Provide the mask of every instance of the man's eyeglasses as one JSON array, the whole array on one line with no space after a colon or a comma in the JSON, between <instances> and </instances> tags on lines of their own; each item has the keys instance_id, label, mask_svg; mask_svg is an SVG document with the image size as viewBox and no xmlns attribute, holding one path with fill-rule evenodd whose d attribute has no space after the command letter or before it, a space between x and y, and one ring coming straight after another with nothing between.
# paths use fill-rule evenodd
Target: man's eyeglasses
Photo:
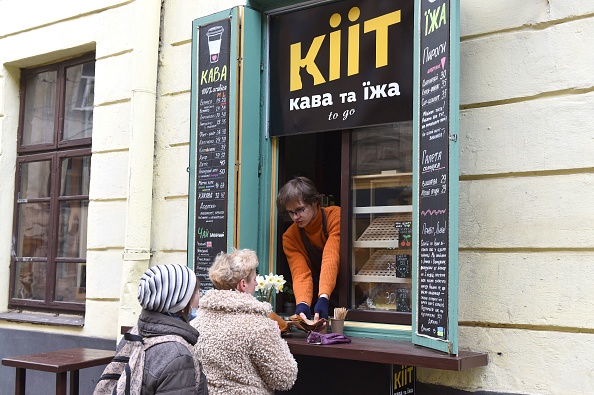
<instances>
[{"instance_id":1,"label":"man's eyeglasses","mask_svg":"<svg viewBox=\"0 0 594 395\"><path fill-rule=\"evenodd\" d=\"M287 210L286 212L291 218L301 216L305 210L306 210L307 206L303 206L298 208L294 211Z\"/></svg>"}]
</instances>

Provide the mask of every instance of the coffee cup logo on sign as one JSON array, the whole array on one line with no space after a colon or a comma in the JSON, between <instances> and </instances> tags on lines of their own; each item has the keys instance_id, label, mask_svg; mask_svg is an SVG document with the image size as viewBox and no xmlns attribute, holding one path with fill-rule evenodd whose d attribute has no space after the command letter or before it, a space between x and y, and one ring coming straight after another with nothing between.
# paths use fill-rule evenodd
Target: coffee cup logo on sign
<instances>
[{"instance_id":1,"label":"coffee cup logo on sign","mask_svg":"<svg viewBox=\"0 0 594 395\"><path fill-rule=\"evenodd\" d=\"M210 63L217 63L219 58L220 51L222 39L222 35L224 31L223 26L216 26L209 29L206 33L208 38L208 42L210 58Z\"/></svg>"}]
</instances>

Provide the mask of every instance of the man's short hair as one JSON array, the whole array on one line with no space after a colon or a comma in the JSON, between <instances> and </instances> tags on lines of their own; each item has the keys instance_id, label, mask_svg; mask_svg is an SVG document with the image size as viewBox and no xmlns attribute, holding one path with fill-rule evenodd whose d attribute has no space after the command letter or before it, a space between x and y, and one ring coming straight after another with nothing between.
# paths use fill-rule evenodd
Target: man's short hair
<instances>
[{"instance_id":1,"label":"man's short hair","mask_svg":"<svg viewBox=\"0 0 594 395\"><path fill-rule=\"evenodd\" d=\"M301 177L296 177L285 184L279 191L277 198L277 206L280 212L286 211L286 206L292 203L301 202L308 204L321 203L321 198L315 186L311 180L306 177L299 176Z\"/></svg>"}]
</instances>

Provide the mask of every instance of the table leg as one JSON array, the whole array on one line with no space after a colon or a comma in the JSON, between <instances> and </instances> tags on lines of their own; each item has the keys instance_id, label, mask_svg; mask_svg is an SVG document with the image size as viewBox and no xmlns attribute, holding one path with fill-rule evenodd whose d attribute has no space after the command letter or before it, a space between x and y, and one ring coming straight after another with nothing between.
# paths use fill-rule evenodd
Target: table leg
<instances>
[{"instance_id":1,"label":"table leg","mask_svg":"<svg viewBox=\"0 0 594 395\"><path fill-rule=\"evenodd\" d=\"M25 395L26 370L26 369L17 367L16 369L15 386L15 395Z\"/></svg>"},{"instance_id":2,"label":"table leg","mask_svg":"<svg viewBox=\"0 0 594 395\"><path fill-rule=\"evenodd\" d=\"M79 370L75 370L70 372L70 395L79 395Z\"/></svg>"},{"instance_id":3,"label":"table leg","mask_svg":"<svg viewBox=\"0 0 594 395\"><path fill-rule=\"evenodd\" d=\"M67 372L63 372L59 373L56 373L56 395L66 395L67 383Z\"/></svg>"}]
</instances>

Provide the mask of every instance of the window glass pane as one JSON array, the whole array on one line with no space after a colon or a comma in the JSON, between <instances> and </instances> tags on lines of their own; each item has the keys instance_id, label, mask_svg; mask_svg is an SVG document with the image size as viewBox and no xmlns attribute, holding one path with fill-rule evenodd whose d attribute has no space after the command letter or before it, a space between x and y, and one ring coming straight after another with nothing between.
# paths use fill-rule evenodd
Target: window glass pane
<instances>
[{"instance_id":1,"label":"window glass pane","mask_svg":"<svg viewBox=\"0 0 594 395\"><path fill-rule=\"evenodd\" d=\"M15 266L16 268L14 289L12 297L22 299L44 300L45 291L46 267L46 263L42 262L17 262Z\"/></svg>"},{"instance_id":2,"label":"window glass pane","mask_svg":"<svg viewBox=\"0 0 594 395\"><path fill-rule=\"evenodd\" d=\"M94 94L95 62L74 66L66 69L65 113L64 116L64 125L63 140L73 140L87 138L92 136L93 116Z\"/></svg>"},{"instance_id":3,"label":"window glass pane","mask_svg":"<svg viewBox=\"0 0 594 395\"><path fill-rule=\"evenodd\" d=\"M86 295L86 263L61 262L57 262L55 301L78 302L84 302Z\"/></svg>"},{"instance_id":4,"label":"window glass pane","mask_svg":"<svg viewBox=\"0 0 594 395\"><path fill-rule=\"evenodd\" d=\"M352 308L366 310L381 310L411 312L411 302L410 293L412 285L411 272L412 252L412 126L410 122L394 124L358 130L352 133L351 181L352 195L351 257L352 271Z\"/></svg>"},{"instance_id":5,"label":"window glass pane","mask_svg":"<svg viewBox=\"0 0 594 395\"><path fill-rule=\"evenodd\" d=\"M25 308L28 300L37 300L36 306L48 309L68 309L67 305L59 302L77 302L73 309L79 312L84 306L86 283L87 218L88 214L94 96L95 64L88 53L82 57L23 71L22 76L22 104L21 108L17 179L17 194L15 204L15 225L13 237L14 250L11 271L11 305Z\"/></svg>"},{"instance_id":6,"label":"window glass pane","mask_svg":"<svg viewBox=\"0 0 594 395\"><path fill-rule=\"evenodd\" d=\"M53 142L54 134L55 108L57 77L57 71L49 71L27 76L25 80L25 101L23 131L22 141L23 145L29 145L49 143Z\"/></svg>"},{"instance_id":7,"label":"window glass pane","mask_svg":"<svg viewBox=\"0 0 594 395\"><path fill-rule=\"evenodd\" d=\"M59 227L58 234L58 246L57 257L86 258L87 224L88 200L80 201L76 201L66 201L60 203Z\"/></svg>"},{"instance_id":8,"label":"window glass pane","mask_svg":"<svg viewBox=\"0 0 594 395\"><path fill-rule=\"evenodd\" d=\"M18 227L17 256L22 257L47 257L50 213L50 203L25 203L18 206Z\"/></svg>"},{"instance_id":9,"label":"window glass pane","mask_svg":"<svg viewBox=\"0 0 594 395\"><path fill-rule=\"evenodd\" d=\"M50 196L51 176L51 160L45 160L43 161L21 163L20 188L20 199L24 199L45 198Z\"/></svg>"},{"instance_id":10,"label":"window glass pane","mask_svg":"<svg viewBox=\"0 0 594 395\"><path fill-rule=\"evenodd\" d=\"M71 157L62 159L61 170L60 196L68 196L89 195L90 163L91 165L90 156L85 156L83 157Z\"/></svg>"}]
</instances>

